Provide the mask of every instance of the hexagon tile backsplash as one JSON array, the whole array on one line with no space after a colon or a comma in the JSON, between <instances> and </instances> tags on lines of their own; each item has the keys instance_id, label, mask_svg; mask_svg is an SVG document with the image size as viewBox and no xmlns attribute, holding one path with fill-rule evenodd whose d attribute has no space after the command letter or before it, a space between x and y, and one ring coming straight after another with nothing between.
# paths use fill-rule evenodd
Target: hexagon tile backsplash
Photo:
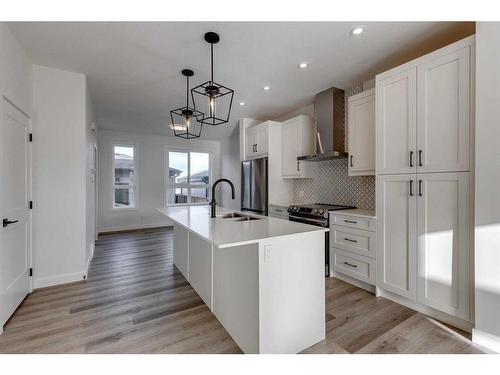
<instances>
[{"instance_id":1,"label":"hexagon tile backsplash","mask_svg":"<svg viewBox=\"0 0 500 375\"><path fill-rule=\"evenodd\" d=\"M352 177L348 176L348 165L347 159L335 159L316 162L311 162L313 171L315 178L309 179L296 179L294 182L294 201L313 202L318 203L348 205L359 208L375 210L375 176L358 176Z\"/></svg>"}]
</instances>

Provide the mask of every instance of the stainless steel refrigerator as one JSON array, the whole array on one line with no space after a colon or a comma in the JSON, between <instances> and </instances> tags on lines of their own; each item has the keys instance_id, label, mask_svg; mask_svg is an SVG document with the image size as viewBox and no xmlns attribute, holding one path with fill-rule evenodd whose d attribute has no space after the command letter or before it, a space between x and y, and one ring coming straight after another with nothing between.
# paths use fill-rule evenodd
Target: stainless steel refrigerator
<instances>
[{"instance_id":1,"label":"stainless steel refrigerator","mask_svg":"<svg viewBox=\"0 0 500 375\"><path fill-rule=\"evenodd\" d=\"M268 214L268 158L261 158L242 162L241 177L242 186L241 195L241 207L243 211L251 211L259 214L266 215Z\"/></svg>"}]
</instances>

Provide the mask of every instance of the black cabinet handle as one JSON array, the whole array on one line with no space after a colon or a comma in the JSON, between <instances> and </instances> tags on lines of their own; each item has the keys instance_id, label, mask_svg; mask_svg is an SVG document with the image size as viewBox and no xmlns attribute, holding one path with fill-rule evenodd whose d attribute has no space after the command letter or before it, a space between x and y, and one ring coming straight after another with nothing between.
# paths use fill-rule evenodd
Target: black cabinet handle
<instances>
[{"instance_id":1,"label":"black cabinet handle","mask_svg":"<svg viewBox=\"0 0 500 375\"><path fill-rule=\"evenodd\" d=\"M300 172L300 162L297 162L297 171Z\"/></svg>"},{"instance_id":2,"label":"black cabinet handle","mask_svg":"<svg viewBox=\"0 0 500 375\"><path fill-rule=\"evenodd\" d=\"M359 241L348 238L344 237L344 240L347 241L351 242L356 243Z\"/></svg>"},{"instance_id":3,"label":"black cabinet handle","mask_svg":"<svg viewBox=\"0 0 500 375\"><path fill-rule=\"evenodd\" d=\"M348 223L357 224L357 221L354 221L345 219L344 222Z\"/></svg>"},{"instance_id":4,"label":"black cabinet handle","mask_svg":"<svg viewBox=\"0 0 500 375\"><path fill-rule=\"evenodd\" d=\"M413 196L413 180L410 180L409 191L409 195L412 196Z\"/></svg>"},{"instance_id":5,"label":"black cabinet handle","mask_svg":"<svg viewBox=\"0 0 500 375\"><path fill-rule=\"evenodd\" d=\"M350 166L353 167L353 155L350 155Z\"/></svg>"},{"instance_id":6,"label":"black cabinet handle","mask_svg":"<svg viewBox=\"0 0 500 375\"><path fill-rule=\"evenodd\" d=\"M419 150L419 165L420 167L423 166L422 161L422 150Z\"/></svg>"},{"instance_id":7,"label":"black cabinet handle","mask_svg":"<svg viewBox=\"0 0 500 375\"><path fill-rule=\"evenodd\" d=\"M346 262L342 262L346 265L354 268L356 268L359 266Z\"/></svg>"},{"instance_id":8,"label":"black cabinet handle","mask_svg":"<svg viewBox=\"0 0 500 375\"><path fill-rule=\"evenodd\" d=\"M3 227L7 227L8 225L13 224L19 222L19 220L17 220L9 221L8 218L4 218L3 221Z\"/></svg>"},{"instance_id":9,"label":"black cabinet handle","mask_svg":"<svg viewBox=\"0 0 500 375\"><path fill-rule=\"evenodd\" d=\"M418 195L421 196L422 196L422 180L419 180L419 191Z\"/></svg>"},{"instance_id":10,"label":"black cabinet handle","mask_svg":"<svg viewBox=\"0 0 500 375\"><path fill-rule=\"evenodd\" d=\"M413 151L410 151L409 156L409 161L410 167L413 167Z\"/></svg>"}]
</instances>

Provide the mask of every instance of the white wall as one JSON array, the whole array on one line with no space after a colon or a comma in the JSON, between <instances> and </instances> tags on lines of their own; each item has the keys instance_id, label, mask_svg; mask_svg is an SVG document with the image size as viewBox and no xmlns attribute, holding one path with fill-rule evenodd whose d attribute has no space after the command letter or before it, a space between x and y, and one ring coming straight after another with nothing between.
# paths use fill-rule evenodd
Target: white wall
<instances>
[{"instance_id":1,"label":"white wall","mask_svg":"<svg viewBox=\"0 0 500 375\"><path fill-rule=\"evenodd\" d=\"M241 173L240 150L239 144L240 140L239 135L239 126L235 126L233 133L228 137L220 141L221 165L221 177L229 179L233 182L235 189L235 200L231 199L231 188L225 183L218 185L218 189L220 189L220 198L221 206L232 209L237 210L241 209Z\"/></svg>"},{"instance_id":2,"label":"white wall","mask_svg":"<svg viewBox=\"0 0 500 375\"><path fill-rule=\"evenodd\" d=\"M5 23L0 23L0 88L1 94L5 96L17 106L27 113L31 115L32 107L32 64L23 49L11 33Z\"/></svg>"},{"instance_id":3,"label":"white wall","mask_svg":"<svg viewBox=\"0 0 500 375\"><path fill-rule=\"evenodd\" d=\"M164 177L166 168L164 160L164 154L165 146L175 149L191 149L197 151L212 152L212 180L218 179L220 175L220 141L186 140L174 137L101 129L107 126L98 120L98 193L99 197L98 204L98 232L148 227L152 227L173 224L165 216L156 211L156 207L163 207L165 203ZM112 195L111 184L112 180L111 169L111 144L119 143L134 144L137 148L138 176L137 182L138 186L137 209L122 211L112 210ZM140 123L136 127L140 130Z\"/></svg>"},{"instance_id":4,"label":"white wall","mask_svg":"<svg viewBox=\"0 0 500 375\"><path fill-rule=\"evenodd\" d=\"M73 281L81 280L86 273L86 152L85 144L86 114L86 83L84 75L35 65L33 69L33 108L35 114L33 124L33 198L34 202L33 219L33 247L35 287L40 287Z\"/></svg>"},{"instance_id":5,"label":"white wall","mask_svg":"<svg viewBox=\"0 0 500 375\"><path fill-rule=\"evenodd\" d=\"M500 182L500 127L499 123L500 113L500 76L498 71L500 64L500 22L478 22L476 26L476 126L475 181L475 321L475 328L473 332L473 341L500 353L500 201L498 197Z\"/></svg>"}]
</instances>

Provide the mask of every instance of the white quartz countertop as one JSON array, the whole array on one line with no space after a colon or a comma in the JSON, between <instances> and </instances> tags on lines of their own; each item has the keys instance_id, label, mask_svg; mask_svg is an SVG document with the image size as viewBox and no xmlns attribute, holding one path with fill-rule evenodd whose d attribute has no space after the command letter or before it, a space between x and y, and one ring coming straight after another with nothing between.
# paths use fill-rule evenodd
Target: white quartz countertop
<instances>
[{"instance_id":1,"label":"white quartz countertop","mask_svg":"<svg viewBox=\"0 0 500 375\"><path fill-rule=\"evenodd\" d=\"M250 214L246 212L241 214L245 215L258 217L262 219L242 222L235 221L232 219L223 219L219 216L232 212L240 212L238 211L225 209L221 207L217 207L217 215L220 217L210 218L210 206L178 206L176 207L166 207L158 208L157 210L171 219L178 224L197 234L208 241L221 248L252 243L268 238L294 235L302 233L315 232L324 232L329 230L325 228L264 216Z\"/></svg>"},{"instance_id":2,"label":"white quartz countertop","mask_svg":"<svg viewBox=\"0 0 500 375\"><path fill-rule=\"evenodd\" d=\"M347 215L351 216L364 217L376 219L376 214L374 210L359 209L355 208L357 209L349 209L343 210L331 211L331 214Z\"/></svg>"}]
</instances>

